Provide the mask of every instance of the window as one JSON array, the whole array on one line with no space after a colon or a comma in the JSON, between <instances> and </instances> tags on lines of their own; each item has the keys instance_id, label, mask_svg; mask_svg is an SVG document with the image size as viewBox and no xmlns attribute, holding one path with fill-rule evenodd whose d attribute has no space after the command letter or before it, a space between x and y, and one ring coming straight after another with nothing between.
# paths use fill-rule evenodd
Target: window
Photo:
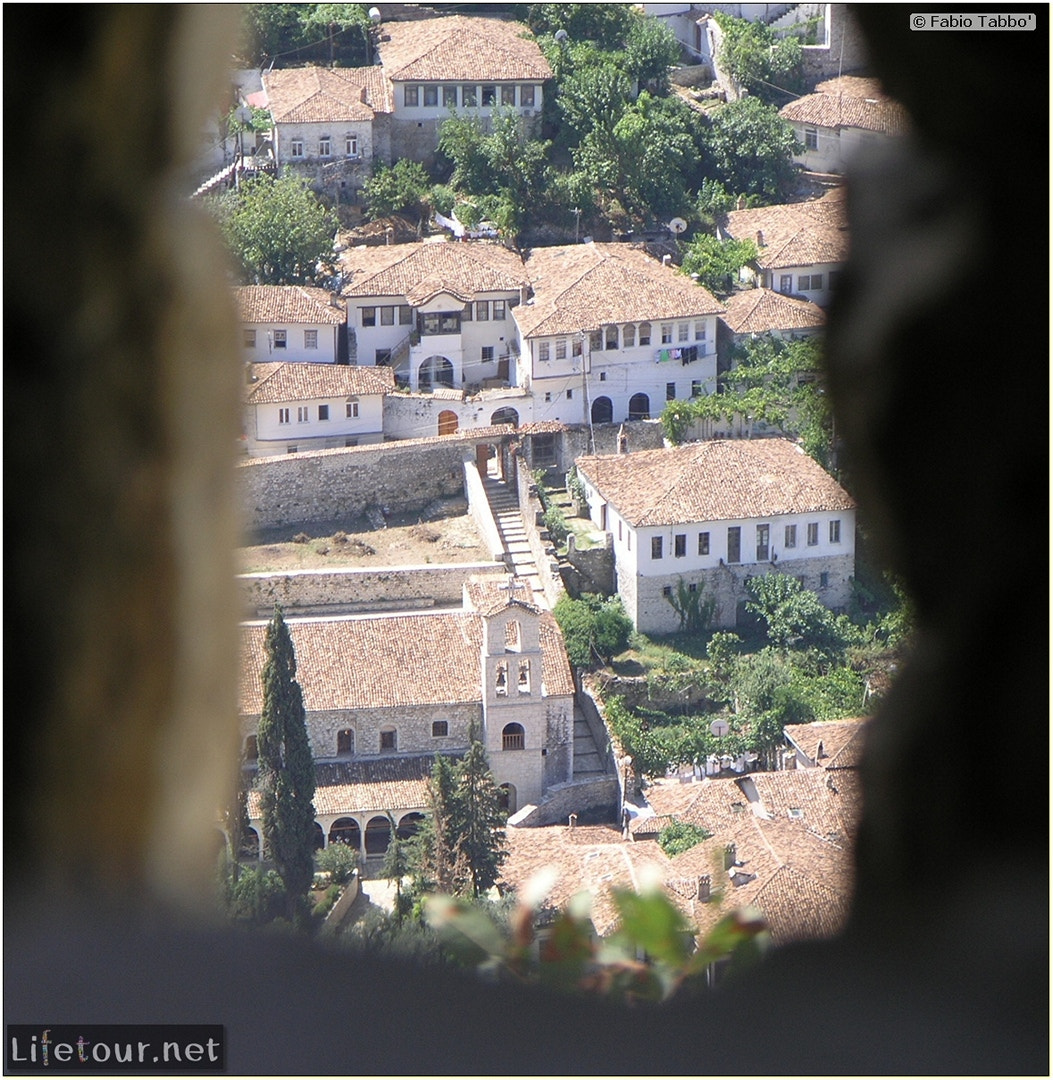
<instances>
[{"instance_id":1,"label":"window","mask_svg":"<svg viewBox=\"0 0 1053 1080\"><path fill-rule=\"evenodd\" d=\"M728 527L727 536L728 557L727 559L728 563L739 563L741 559L741 526Z\"/></svg>"},{"instance_id":2,"label":"window","mask_svg":"<svg viewBox=\"0 0 1053 1080\"><path fill-rule=\"evenodd\" d=\"M551 392L545 392L544 397L544 401L547 403L551 402L552 399Z\"/></svg>"},{"instance_id":3,"label":"window","mask_svg":"<svg viewBox=\"0 0 1053 1080\"><path fill-rule=\"evenodd\" d=\"M503 728L502 735L502 750L512 751L524 749L525 743L525 733L523 728L520 724L514 723L510 723Z\"/></svg>"},{"instance_id":4,"label":"window","mask_svg":"<svg viewBox=\"0 0 1053 1080\"><path fill-rule=\"evenodd\" d=\"M284 330L275 330L273 333L273 341L275 349L285 349L287 346L287 332Z\"/></svg>"},{"instance_id":5,"label":"window","mask_svg":"<svg viewBox=\"0 0 1053 1080\"><path fill-rule=\"evenodd\" d=\"M538 342L538 357L539 361L548 361L550 358L550 343L546 341Z\"/></svg>"},{"instance_id":6,"label":"window","mask_svg":"<svg viewBox=\"0 0 1053 1080\"><path fill-rule=\"evenodd\" d=\"M515 106L516 102L516 88L514 84L511 85L501 85L501 104L504 106Z\"/></svg>"},{"instance_id":7,"label":"window","mask_svg":"<svg viewBox=\"0 0 1053 1080\"><path fill-rule=\"evenodd\" d=\"M590 351L600 351L603 347L603 336L601 330L590 331L589 338L589 343Z\"/></svg>"},{"instance_id":8,"label":"window","mask_svg":"<svg viewBox=\"0 0 1053 1080\"><path fill-rule=\"evenodd\" d=\"M613 325L608 325L605 329L605 348L608 350L617 350L618 346L618 327Z\"/></svg>"},{"instance_id":9,"label":"window","mask_svg":"<svg viewBox=\"0 0 1053 1080\"><path fill-rule=\"evenodd\" d=\"M697 398L702 396L702 389L701 380L692 380L691 385L691 398Z\"/></svg>"},{"instance_id":10,"label":"window","mask_svg":"<svg viewBox=\"0 0 1053 1080\"><path fill-rule=\"evenodd\" d=\"M243 329L243 346L246 348L250 348L254 349L256 346L256 333L255 329Z\"/></svg>"},{"instance_id":11,"label":"window","mask_svg":"<svg viewBox=\"0 0 1053 1080\"><path fill-rule=\"evenodd\" d=\"M259 757L258 748L258 737L254 734L248 736L245 741L244 754L246 762L257 762Z\"/></svg>"},{"instance_id":12,"label":"window","mask_svg":"<svg viewBox=\"0 0 1053 1080\"><path fill-rule=\"evenodd\" d=\"M674 537L674 557L686 557L686 534L676 534Z\"/></svg>"},{"instance_id":13,"label":"window","mask_svg":"<svg viewBox=\"0 0 1053 1080\"><path fill-rule=\"evenodd\" d=\"M566 389L566 400L573 400L573 389Z\"/></svg>"},{"instance_id":14,"label":"window","mask_svg":"<svg viewBox=\"0 0 1053 1080\"><path fill-rule=\"evenodd\" d=\"M345 136L345 155L351 157L358 157L358 139L357 135L349 134Z\"/></svg>"},{"instance_id":15,"label":"window","mask_svg":"<svg viewBox=\"0 0 1053 1080\"><path fill-rule=\"evenodd\" d=\"M389 348L380 348L375 350L375 357L374 362L375 366L385 366L390 364L392 350Z\"/></svg>"},{"instance_id":16,"label":"window","mask_svg":"<svg viewBox=\"0 0 1053 1080\"><path fill-rule=\"evenodd\" d=\"M663 537L659 536L651 538L651 559L656 560L663 558Z\"/></svg>"},{"instance_id":17,"label":"window","mask_svg":"<svg viewBox=\"0 0 1053 1080\"><path fill-rule=\"evenodd\" d=\"M698 591L698 584L693 582L688 585L688 593L694 593Z\"/></svg>"},{"instance_id":18,"label":"window","mask_svg":"<svg viewBox=\"0 0 1053 1080\"><path fill-rule=\"evenodd\" d=\"M670 382L666 384L666 398L668 402L676 399L676 386L675 382Z\"/></svg>"},{"instance_id":19,"label":"window","mask_svg":"<svg viewBox=\"0 0 1053 1080\"><path fill-rule=\"evenodd\" d=\"M381 751L393 751L397 749L397 731L393 728L381 730L380 735L380 747Z\"/></svg>"},{"instance_id":20,"label":"window","mask_svg":"<svg viewBox=\"0 0 1053 1080\"><path fill-rule=\"evenodd\" d=\"M289 445L287 448L287 454L294 454L298 452L298 447L294 445Z\"/></svg>"},{"instance_id":21,"label":"window","mask_svg":"<svg viewBox=\"0 0 1053 1080\"><path fill-rule=\"evenodd\" d=\"M556 340L555 347L555 357L557 360L566 358L567 352L567 342L565 338L561 338Z\"/></svg>"},{"instance_id":22,"label":"window","mask_svg":"<svg viewBox=\"0 0 1053 1080\"><path fill-rule=\"evenodd\" d=\"M796 524L786 525L784 532L784 547L788 549L795 548L796 546Z\"/></svg>"},{"instance_id":23,"label":"window","mask_svg":"<svg viewBox=\"0 0 1053 1080\"><path fill-rule=\"evenodd\" d=\"M778 291L781 293L786 294L792 293L793 290L792 275L788 274L782 274L779 279L780 282Z\"/></svg>"},{"instance_id":24,"label":"window","mask_svg":"<svg viewBox=\"0 0 1053 1080\"><path fill-rule=\"evenodd\" d=\"M442 98L443 106L447 108L457 108L457 87L454 85L444 85L442 89Z\"/></svg>"},{"instance_id":25,"label":"window","mask_svg":"<svg viewBox=\"0 0 1053 1080\"><path fill-rule=\"evenodd\" d=\"M492 319L498 321L504 321L506 317L506 302L503 300L494 300L492 303Z\"/></svg>"},{"instance_id":26,"label":"window","mask_svg":"<svg viewBox=\"0 0 1053 1080\"><path fill-rule=\"evenodd\" d=\"M310 420L310 408L305 406L297 407L298 423L308 423Z\"/></svg>"},{"instance_id":27,"label":"window","mask_svg":"<svg viewBox=\"0 0 1053 1080\"><path fill-rule=\"evenodd\" d=\"M407 85L404 89L404 107L417 107L419 103L419 87L415 85Z\"/></svg>"},{"instance_id":28,"label":"window","mask_svg":"<svg viewBox=\"0 0 1053 1080\"><path fill-rule=\"evenodd\" d=\"M483 107L492 106L496 103L496 87L493 85L483 85L481 89L481 102Z\"/></svg>"},{"instance_id":29,"label":"window","mask_svg":"<svg viewBox=\"0 0 1053 1080\"><path fill-rule=\"evenodd\" d=\"M710 535L708 531L698 533L698 554L703 555L708 555L710 552Z\"/></svg>"},{"instance_id":30,"label":"window","mask_svg":"<svg viewBox=\"0 0 1053 1080\"><path fill-rule=\"evenodd\" d=\"M395 308L391 305L380 307L380 321L381 325L388 326L394 325L395 317Z\"/></svg>"},{"instance_id":31,"label":"window","mask_svg":"<svg viewBox=\"0 0 1053 1080\"><path fill-rule=\"evenodd\" d=\"M304 349L318 349L318 330L304 330Z\"/></svg>"},{"instance_id":32,"label":"window","mask_svg":"<svg viewBox=\"0 0 1053 1080\"><path fill-rule=\"evenodd\" d=\"M448 734L448 721L442 720L432 721L432 737L446 737Z\"/></svg>"},{"instance_id":33,"label":"window","mask_svg":"<svg viewBox=\"0 0 1053 1080\"><path fill-rule=\"evenodd\" d=\"M639 346L645 346L650 345L651 341L651 324L646 322L640 324L639 331Z\"/></svg>"},{"instance_id":34,"label":"window","mask_svg":"<svg viewBox=\"0 0 1053 1080\"><path fill-rule=\"evenodd\" d=\"M689 340L690 324L685 322L686 323L679 323L677 327L677 338L678 342L686 342Z\"/></svg>"},{"instance_id":35,"label":"window","mask_svg":"<svg viewBox=\"0 0 1053 1080\"><path fill-rule=\"evenodd\" d=\"M694 324L694 337L696 341L705 341L707 338L707 329L705 321L696 321Z\"/></svg>"},{"instance_id":36,"label":"window","mask_svg":"<svg viewBox=\"0 0 1053 1080\"><path fill-rule=\"evenodd\" d=\"M330 417L329 414L329 404L323 404L318 407L318 417L319 421L328 421Z\"/></svg>"},{"instance_id":37,"label":"window","mask_svg":"<svg viewBox=\"0 0 1053 1080\"><path fill-rule=\"evenodd\" d=\"M600 382L607 381L607 371L600 371L599 377Z\"/></svg>"},{"instance_id":38,"label":"window","mask_svg":"<svg viewBox=\"0 0 1053 1080\"><path fill-rule=\"evenodd\" d=\"M814 522L807 525L807 546L816 546L818 543L818 522Z\"/></svg>"},{"instance_id":39,"label":"window","mask_svg":"<svg viewBox=\"0 0 1053 1080\"><path fill-rule=\"evenodd\" d=\"M278 420L279 424L288 424L290 421L290 408L278 408Z\"/></svg>"},{"instance_id":40,"label":"window","mask_svg":"<svg viewBox=\"0 0 1053 1080\"><path fill-rule=\"evenodd\" d=\"M319 139L319 156L323 157L327 157L331 156L331 138L328 136L324 136Z\"/></svg>"},{"instance_id":41,"label":"window","mask_svg":"<svg viewBox=\"0 0 1053 1080\"><path fill-rule=\"evenodd\" d=\"M473 321L473 304L469 301L462 310L462 322Z\"/></svg>"},{"instance_id":42,"label":"window","mask_svg":"<svg viewBox=\"0 0 1053 1080\"><path fill-rule=\"evenodd\" d=\"M756 562L764 562L768 560L770 547L770 527L767 523L756 526Z\"/></svg>"},{"instance_id":43,"label":"window","mask_svg":"<svg viewBox=\"0 0 1053 1080\"><path fill-rule=\"evenodd\" d=\"M423 105L426 107L438 107L438 87L434 85L430 86L424 86L423 91Z\"/></svg>"},{"instance_id":44,"label":"window","mask_svg":"<svg viewBox=\"0 0 1053 1080\"><path fill-rule=\"evenodd\" d=\"M481 362L493 362L495 358L494 353L494 346L481 346Z\"/></svg>"},{"instance_id":45,"label":"window","mask_svg":"<svg viewBox=\"0 0 1053 1080\"><path fill-rule=\"evenodd\" d=\"M437 313L427 313L421 316L419 326L420 332L424 335L442 335L459 334L461 326L460 312L441 312Z\"/></svg>"},{"instance_id":46,"label":"window","mask_svg":"<svg viewBox=\"0 0 1053 1080\"><path fill-rule=\"evenodd\" d=\"M462 85L462 105L466 107L474 107L477 103L477 88L473 85Z\"/></svg>"},{"instance_id":47,"label":"window","mask_svg":"<svg viewBox=\"0 0 1053 1080\"><path fill-rule=\"evenodd\" d=\"M475 317L476 321L485 321L489 320L489 301L477 301L475 305Z\"/></svg>"},{"instance_id":48,"label":"window","mask_svg":"<svg viewBox=\"0 0 1053 1080\"><path fill-rule=\"evenodd\" d=\"M572 357L578 357L582 356L583 350L583 340L581 336L579 336L572 338Z\"/></svg>"},{"instance_id":49,"label":"window","mask_svg":"<svg viewBox=\"0 0 1053 1080\"><path fill-rule=\"evenodd\" d=\"M348 401L346 404L346 418L358 418L359 414L359 401Z\"/></svg>"},{"instance_id":50,"label":"window","mask_svg":"<svg viewBox=\"0 0 1053 1080\"><path fill-rule=\"evenodd\" d=\"M812 275L800 275L798 279L798 291L809 291L822 290L823 286L823 274L814 274Z\"/></svg>"},{"instance_id":51,"label":"window","mask_svg":"<svg viewBox=\"0 0 1053 1080\"><path fill-rule=\"evenodd\" d=\"M292 157L304 157L303 143L302 139L295 139L291 141L291 147L290 151Z\"/></svg>"},{"instance_id":52,"label":"window","mask_svg":"<svg viewBox=\"0 0 1053 1080\"><path fill-rule=\"evenodd\" d=\"M661 326L661 343L666 344L672 343L672 333L673 327L671 323L663 323Z\"/></svg>"},{"instance_id":53,"label":"window","mask_svg":"<svg viewBox=\"0 0 1053 1080\"><path fill-rule=\"evenodd\" d=\"M837 520L831 520L829 524L829 540L831 544L839 544L841 540L840 533L841 522L838 518Z\"/></svg>"},{"instance_id":54,"label":"window","mask_svg":"<svg viewBox=\"0 0 1053 1080\"><path fill-rule=\"evenodd\" d=\"M629 348L634 347L635 343L635 324L625 324L622 331L623 335L623 348Z\"/></svg>"},{"instance_id":55,"label":"window","mask_svg":"<svg viewBox=\"0 0 1053 1080\"><path fill-rule=\"evenodd\" d=\"M829 585L829 573L823 570L820 574L820 580L819 582L820 588L827 588Z\"/></svg>"},{"instance_id":56,"label":"window","mask_svg":"<svg viewBox=\"0 0 1053 1080\"><path fill-rule=\"evenodd\" d=\"M805 127L804 132L804 145L806 151L813 150L817 150L817 129L814 127Z\"/></svg>"},{"instance_id":57,"label":"window","mask_svg":"<svg viewBox=\"0 0 1053 1080\"><path fill-rule=\"evenodd\" d=\"M535 103L535 87L532 85L520 85L520 107L533 107Z\"/></svg>"},{"instance_id":58,"label":"window","mask_svg":"<svg viewBox=\"0 0 1053 1080\"><path fill-rule=\"evenodd\" d=\"M398 305L398 320L400 325L412 325L413 321L413 313L410 305Z\"/></svg>"},{"instance_id":59,"label":"window","mask_svg":"<svg viewBox=\"0 0 1053 1080\"><path fill-rule=\"evenodd\" d=\"M354 730L349 728L338 731L337 736L337 755L346 755L353 754L354 750Z\"/></svg>"},{"instance_id":60,"label":"window","mask_svg":"<svg viewBox=\"0 0 1053 1080\"><path fill-rule=\"evenodd\" d=\"M351 438L346 438L344 442L345 448L355 447L359 445L359 440L356 436Z\"/></svg>"},{"instance_id":61,"label":"window","mask_svg":"<svg viewBox=\"0 0 1053 1080\"><path fill-rule=\"evenodd\" d=\"M672 588L669 584L662 587L662 593L663 597L672 597Z\"/></svg>"},{"instance_id":62,"label":"window","mask_svg":"<svg viewBox=\"0 0 1053 1080\"><path fill-rule=\"evenodd\" d=\"M376 309L372 307L366 307L361 309L361 325L364 327L371 327L376 326Z\"/></svg>"}]
</instances>

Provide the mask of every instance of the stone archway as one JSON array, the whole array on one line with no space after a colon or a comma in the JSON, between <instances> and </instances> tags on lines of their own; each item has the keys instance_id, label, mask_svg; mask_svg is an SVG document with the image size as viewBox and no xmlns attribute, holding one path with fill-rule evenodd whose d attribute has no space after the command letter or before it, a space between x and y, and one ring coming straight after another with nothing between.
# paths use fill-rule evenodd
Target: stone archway
<instances>
[{"instance_id":1,"label":"stone archway","mask_svg":"<svg viewBox=\"0 0 1053 1080\"><path fill-rule=\"evenodd\" d=\"M518 426L519 422L519 416L516 409L509 407L501 407L491 415L490 424L493 425L510 424L512 426Z\"/></svg>"},{"instance_id":2,"label":"stone archway","mask_svg":"<svg viewBox=\"0 0 1053 1080\"><path fill-rule=\"evenodd\" d=\"M418 388L422 391L427 391L439 387L454 388L454 368L452 362L446 357L439 355L433 355L422 361L418 370Z\"/></svg>"},{"instance_id":3,"label":"stone archway","mask_svg":"<svg viewBox=\"0 0 1053 1080\"><path fill-rule=\"evenodd\" d=\"M402 817L399 822L396 831L396 837L400 840L407 840L417 833L422 824L425 819L425 815L418 812L410 812Z\"/></svg>"},{"instance_id":4,"label":"stone archway","mask_svg":"<svg viewBox=\"0 0 1053 1080\"><path fill-rule=\"evenodd\" d=\"M438 422L438 435L445 435L452 434L458 431L459 427L459 419L457 413L451 410L443 410L439 413Z\"/></svg>"},{"instance_id":5,"label":"stone archway","mask_svg":"<svg viewBox=\"0 0 1053 1080\"><path fill-rule=\"evenodd\" d=\"M648 395L643 393L637 393L630 399L628 413L628 420L632 421L637 420L646 420L650 418L649 399Z\"/></svg>"},{"instance_id":6,"label":"stone archway","mask_svg":"<svg viewBox=\"0 0 1053 1080\"><path fill-rule=\"evenodd\" d=\"M254 827L250 826L242 836L239 854L239 859L246 859L259 860L261 856L261 843L260 834Z\"/></svg>"},{"instance_id":7,"label":"stone archway","mask_svg":"<svg viewBox=\"0 0 1053 1080\"><path fill-rule=\"evenodd\" d=\"M378 815L370 819L366 826L365 839L365 850L367 857L381 855L387 851L391 838L391 822L387 817Z\"/></svg>"},{"instance_id":8,"label":"stone archway","mask_svg":"<svg viewBox=\"0 0 1053 1080\"><path fill-rule=\"evenodd\" d=\"M610 398L605 396L600 396L593 402L591 412L591 419L593 424L606 424L613 422L613 404Z\"/></svg>"},{"instance_id":9,"label":"stone archway","mask_svg":"<svg viewBox=\"0 0 1053 1080\"><path fill-rule=\"evenodd\" d=\"M313 840L314 850L319 850L324 849L326 842L326 838L324 830L319 822L315 821L313 824Z\"/></svg>"},{"instance_id":10,"label":"stone archway","mask_svg":"<svg viewBox=\"0 0 1053 1080\"><path fill-rule=\"evenodd\" d=\"M341 843L346 845L357 851L361 849L361 832L359 824L353 817L342 817L333 822L329 832L328 844Z\"/></svg>"}]
</instances>

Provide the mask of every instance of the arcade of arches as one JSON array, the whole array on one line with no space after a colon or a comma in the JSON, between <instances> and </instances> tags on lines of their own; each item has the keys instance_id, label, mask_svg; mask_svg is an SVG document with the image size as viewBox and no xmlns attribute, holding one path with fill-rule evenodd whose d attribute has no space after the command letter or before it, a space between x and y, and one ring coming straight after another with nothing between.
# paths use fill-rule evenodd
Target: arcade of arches
<instances>
[{"instance_id":1,"label":"arcade of arches","mask_svg":"<svg viewBox=\"0 0 1053 1080\"><path fill-rule=\"evenodd\" d=\"M315 835L314 846L318 850L335 843L340 843L353 847L364 857L380 856L386 852L391 840L391 820L386 813L365 812L353 815L324 815L316 819L314 826ZM263 857L262 844L262 832L257 821L249 829L242 843L239 857L246 859L258 859ZM411 838L419 828L424 818L423 812L409 811L396 816L395 836L404 840Z\"/></svg>"}]
</instances>

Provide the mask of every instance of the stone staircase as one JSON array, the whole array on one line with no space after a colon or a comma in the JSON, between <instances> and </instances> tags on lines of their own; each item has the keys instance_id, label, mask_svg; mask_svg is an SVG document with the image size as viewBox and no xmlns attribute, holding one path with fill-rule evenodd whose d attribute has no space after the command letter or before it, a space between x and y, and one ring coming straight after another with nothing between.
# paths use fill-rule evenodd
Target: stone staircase
<instances>
[{"instance_id":1,"label":"stone staircase","mask_svg":"<svg viewBox=\"0 0 1053 1080\"><path fill-rule=\"evenodd\" d=\"M574 745L573 776L574 780L599 778L605 775L601 753L594 740L588 723L575 704L574 713L574 726L573 741Z\"/></svg>"},{"instance_id":2,"label":"stone staircase","mask_svg":"<svg viewBox=\"0 0 1053 1080\"><path fill-rule=\"evenodd\" d=\"M484 479L484 489L502 541L506 558L514 575L530 584L536 603L543 608L547 606L537 566L527 538L516 494L507 482L488 476Z\"/></svg>"}]
</instances>

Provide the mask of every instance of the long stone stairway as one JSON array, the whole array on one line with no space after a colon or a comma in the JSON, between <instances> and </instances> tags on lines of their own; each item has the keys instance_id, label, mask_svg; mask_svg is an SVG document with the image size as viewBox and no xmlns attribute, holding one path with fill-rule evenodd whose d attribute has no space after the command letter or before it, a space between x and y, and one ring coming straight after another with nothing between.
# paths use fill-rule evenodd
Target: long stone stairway
<instances>
[{"instance_id":1,"label":"long stone stairway","mask_svg":"<svg viewBox=\"0 0 1053 1080\"><path fill-rule=\"evenodd\" d=\"M484 480L484 487L512 572L519 578L529 583L537 603L542 607L547 607L537 566L527 538L515 491L504 481L488 475Z\"/></svg>"},{"instance_id":2,"label":"long stone stairway","mask_svg":"<svg viewBox=\"0 0 1053 1080\"><path fill-rule=\"evenodd\" d=\"M593 739L591 728L576 704L574 710L574 730L573 739L574 745L573 776L574 780L597 778L604 776L603 758Z\"/></svg>"}]
</instances>

